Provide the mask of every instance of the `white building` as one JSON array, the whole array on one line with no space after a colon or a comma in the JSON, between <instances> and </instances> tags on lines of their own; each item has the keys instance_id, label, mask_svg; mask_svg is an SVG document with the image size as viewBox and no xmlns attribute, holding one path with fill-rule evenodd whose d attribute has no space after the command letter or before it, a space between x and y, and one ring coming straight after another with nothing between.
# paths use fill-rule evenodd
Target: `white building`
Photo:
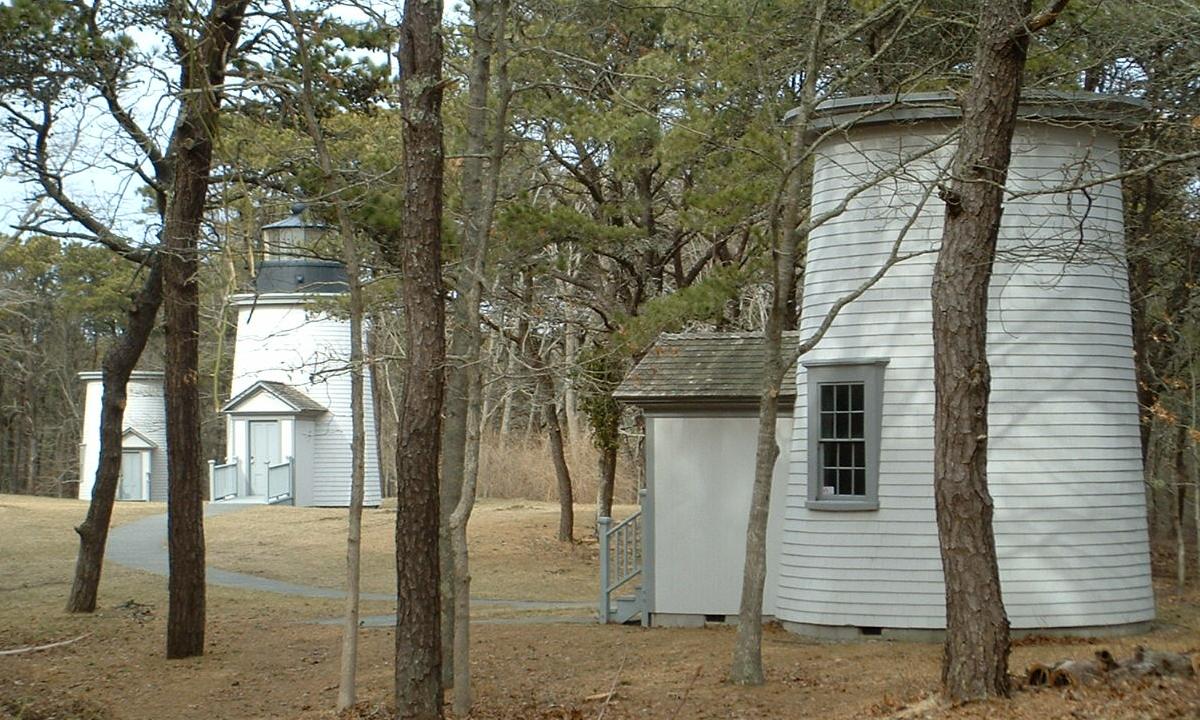
<instances>
[{"instance_id":1,"label":"white building","mask_svg":"<svg viewBox=\"0 0 1200 720\"><path fill-rule=\"evenodd\" d=\"M350 501L352 437L349 321L333 312L336 301L348 289L345 268L340 263L307 259L267 259L259 265L255 293L232 297L238 312L230 399L221 410L226 418L226 451L224 461L211 467L211 497L215 500L346 507ZM365 372L363 405L366 434L365 503L377 505L381 496L370 375ZM263 228L274 252L282 245L301 245L305 233L320 229L301 220L302 206L287 220Z\"/></svg>"},{"instance_id":2,"label":"white building","mask_svg":"<svg viewBox=\"0 0 1200 720\"><path fill-rule=\"evenodd\" d=\"M867 178L884 178L809 235L800 336L809 337L835 301L860 285L883 263L899 237L901 253L928 252L903 262L841 313L826 337L796 367L794 420L780 432L783 442L773 495L765 611L795 631L842 636L944 628L944 591L933 502L933 380L930 286L943 209L934 189L954 153L946 138L958 119L952 98L938 93L901 98L849 98L825 104L814 130L833 130L816 148L812 215L831 210ZM989 304L988 354L992 372L988 469L1003 596L1014 630L1091 632L1137 629L1154 617L1119 182L1096 182L1120 170L1117 130L1143 108L1133 100L1074 94L1026 102L1014 139L1007 198ZM653 349L618 394L647 409L647 503L642 522L646 548L640 608L652 623L693 623L738 612L742 549L754 455L754 428L742 397L715 402L696 396L704 377L687 368L699 341L675 338L668 368ZM729 370L718 370L707 384L721 385ZM645 377L659 384L648 394Z\"/></svg>"},{"instance_id":3,"label":"white building","mask_svg":"<svg viewBox=\"0 0 1200 720\"><path fill-rule=\"evenodd\" d=\"M129 378L122 441L122 464L116 499L122 501L165 501L167 494L166 429L162 372L134 371ZM80 452L79 499L90 500L93 491L100 450L100 424L102 405L102 374L98 372L85 372L78 375L84 385L84 409Z\"/></svg>"}]
</instances>

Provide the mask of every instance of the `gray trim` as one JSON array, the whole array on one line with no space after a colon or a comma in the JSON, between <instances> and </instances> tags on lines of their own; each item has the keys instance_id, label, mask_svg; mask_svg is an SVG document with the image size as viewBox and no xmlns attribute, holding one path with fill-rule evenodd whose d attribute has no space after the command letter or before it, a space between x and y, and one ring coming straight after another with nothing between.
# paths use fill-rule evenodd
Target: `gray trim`
<instances>
[{"instance_id":1,"label":"gray trim","mask_svg":"<svg viewBox=\"0 0 1200 720\"><path fill-rule=\"evenodd\" d=\"M945 633L944 629L924 628L899 628L887 627L871 628L878 631L867 634L864 627L848 625L829 625L784 621L780 624L788 632L799 636L821 641L834 642L893 641L927 643L939 643L944 641ZM1121 637L1147 633L1154 628L1150 620L1113 625L1023 628L1012 628L1010 635L1014 640L1027 637L1086 638L1109 637Z\"/></svg>"},{"instance_id":2,"label":"gray trim","mask_svg":"<svg viewBox=\"0 0 1200 720\"><path fill-rule=\"evenodd\" d=\"M832 511L869 511L879 509L879 475L883 385L887 360L880 357L806 363L807 413L806 441L808 454L806 507L811 510ZM867 468L865 494L862 498L839 496L827 499L821 499L821 466L819 449L820 407L820 383L843 382L863 382L865 416L864 431Z\"/></svg>"},{"instance_id":3,"label":"gray trim","mask_svg":"<svg viewBox=\"0 0 1200 720\"><path fill-rule=\"evenodd\" d=\"M643 460L645 469L644 475L645 493L642 506L643 528L643 576L642 580L644 599L643 616L644 622L649 623L656 605L655 572L654 556L655 550L655 528L656 524L655 509L654 457L654 417L647 415L644 423L645 431Z\"/></svg>"},{"instance_id":4,"label":"gray trim","mask_svg":"<svg viewBox=\"0 0 1200 720\"><path fill-rule=\"evenodd\" d=\"M757 402L751 403L703 404L675 402L639 406L647 417L708 417L712 418L727 417L757 417L759 412L759 406ZM785 403L781 401L778 407L781 415L791 415L795 403L789 402Z\"/></svg>"},{"instance_id":5,"label":"gray trim","mask_svg":"<svg viewBox=\"0 0 1200 720\"><path fill-rule=\"evenodd\" d=\"M685 396L679 395L640 395L629 393L614 393L613 398L619 401L634 406L648 409L657 406L694 406L700 408L719 408L723 406L752 406L757 407L760 401L761 393L740 395ZM778 401L780 405L790 405L794 404L795 394L793 390L780 394Z\"/></svg>"},{"instance_id":6,"label":"gray trim","mask_svg":"<svg viewBox=\"0 0 1200 720\"><path fill-rule=\"evenodd\" d=\"M861 357L863 358L840 359L823 359L809 360L799 363L806 368L816 368L832 366L859 365L878 365L885 366L890 362L889 358L883 357Z\"/></svg>"},{"instance_id":7,"label":"gray trim","mask_svg":"<svg viewBox=\"0 0 1200 720\"><path fill-rule=\"evenodd\" d=\"M809 123L809 130L815 131L893 123L906 123L937 120L957 120L962 115L956 94L943 91L918 93L862 96L829 99L821 103ZM1146 101L1128 96L1078 92L1052 92L1023 93L1019 111L1020 119L1028 121L1072 121L1111 125L1123 129L1133 129L1150 118L1150 106ZM790 123L800 111L796 108L786 113L783 118L785 124Z\"/></svg>"}]
</instances>

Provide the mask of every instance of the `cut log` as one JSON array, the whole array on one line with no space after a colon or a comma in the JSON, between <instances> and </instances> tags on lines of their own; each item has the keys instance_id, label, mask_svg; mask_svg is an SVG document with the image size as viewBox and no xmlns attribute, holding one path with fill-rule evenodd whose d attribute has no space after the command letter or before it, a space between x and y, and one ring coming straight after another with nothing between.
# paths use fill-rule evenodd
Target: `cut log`
<instances>
[{"instance_id":1,"label":"cut log","mask_svg":"<svg viewBox=\"0 0 1200 720\"><path fill-rule=\"evenodd\" d=\"M1196 674L1192 659L1189 655L1167 651L1159 651L1151 650L1139 645L1135 648L1132 664L1153 666L1161 675L1168 676L1192 677Z\"/></svg>"},{"instance_id":2,"label":"cut log","mask_svg":"<svg viewBox=\"0 0 1200 720\"><path fill-rule=\"evenodd\" d=\"M1120 665L1110 651L1106 649L1102 649L1095 653L1096 659L1103 671L1108 672L1118 669Z\"/></svg>"},{"instance_id":3,"label":"cut log","mask_svg":"<svg viewBox=\"0 0 1200 720\"><path fill-rule=\"evenodd\" d=\"M1040 687L1050 685L1050 677L1053 669L1049 666L1044 665L1040 663L1034 663L1028 667L1026 675L1026 685L1030 687Z\"/></svg>"},{"instance_id":4,"label":"cut log","mask_svg":"<svg viewBox=\"0 0 1200 720\"><path fill-rule=\"evenodd\" d=\"M1029 666L1026 676L1026 684L1030 687L1046 686L1057 687L1071 687L1089 683L1121 667L1109 650L1103 649L1096 652L1094 660L1064 660L1049 666L1039 663L1035 663Z\"/></svg>"},{"instance_id":5,"label":"cut log","mask_svg":"<svg viewBox=\"0 0 1200 720\"><path fill-rule=\"evenodd\" d=\"M1077 687L1094 681L1100 672L1096 663L1092 661L1077 661L1069 660L1058 664L1052 671L1050 677L1050 685L1054 687Z\"/></svg>"}]
</instances>

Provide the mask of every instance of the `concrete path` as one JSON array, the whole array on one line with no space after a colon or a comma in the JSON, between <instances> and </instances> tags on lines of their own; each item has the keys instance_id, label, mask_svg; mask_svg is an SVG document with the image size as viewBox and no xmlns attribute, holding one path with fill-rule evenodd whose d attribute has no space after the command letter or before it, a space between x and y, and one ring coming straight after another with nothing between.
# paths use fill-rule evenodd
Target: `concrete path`
<instances>
[{"instance_id":1,"label":"concrete path","mask_svg":"<svg viewBox=\"0 0 1200 720\"><path fill-rule=\"evenodd\" d=\"M122 566L162 575L168 574L167 535L167 516L162 514L145 517L130 523L115 527L110 531L105 558ZM301 597L341 599L345 596L344 590L304 585L223 570L210 566L206 567L206 584ZM534 610L593 609L594 603L583 601L550 601L472 597L471 604L506 607L516 610ZM481 619L476 621L485 624L526 624L595 622L595 616L549 616ZM252 506L247 504L205 503L205 518L214 517ZM361 625L373 627L391 626L395 621L394 615L364 617ZM394 594L362 592L361 600L395 601ZM340 619L317 621L323 624L338 624Z\"/></svg>"}]
</instances>

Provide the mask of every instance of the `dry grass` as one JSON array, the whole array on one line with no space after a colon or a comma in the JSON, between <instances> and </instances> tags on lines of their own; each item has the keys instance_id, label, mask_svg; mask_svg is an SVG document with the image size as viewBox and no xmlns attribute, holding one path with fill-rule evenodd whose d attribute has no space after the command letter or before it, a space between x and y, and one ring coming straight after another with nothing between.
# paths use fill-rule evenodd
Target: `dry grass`
<instances>
[{"instance_id":1,"label":"dry grass","mask_svg":"<svg viewBox=\"0 0 1200 720\"><path fill-rule=\"evenodd\" d=\"M333 719L340 628L309 621L339 616L341 603L210 587L208 641L205 657L180 661L164 660L165 578L115 567L106 568L98 614L72 617L61 612L75 550L71 526L84 516L84 502L0 496L0 522L6 541L0 548L0 650L90 634L84 641L42 652L0 658L0 719L155 720L171 717ZM936 691L940 646L879 640L827 646L769 628L763 642L769 684L758 688L732 687L725 682L733 631L727 627L681 630L557 624L479 625L473 627L472 661L478 699L476 719L597 718L601 704L588 698L618 688L604 715L608 719L673 718L700 720L809 717L836 720L886 717ZM1163 679L1136 685L1020 693L1014 700L947 709L933 707L922 716L937 720L1194 718L1200 703L1200 681ZM209 527L216 546L242 538L241 552L262 567L276 567L280 559L328 544L340 563L341 526L332 510L262 508L219 518L231 527ZM1163 625L1148 635L1104 641L1024 641L1013 648L1011 667L1017 672L1032 662L1087 657L1099 646L1124 656L1137 642L1176 651L1200 648L1200 592L1172 593L1159 588ZM511 545L506 537L522 528L535 535L551 529L552 506L537 503L485 502L476 529L476 572L486 574L489 563L518 563L532 570L545 563L546 547L532 541ZM391 695L395 636L388 629L363 632L360 665L360 697L370 708L385 704ZM321 540L277 554L271 543L298 535L295 525ZM532 597L555 575L534 573L521 594ZM120 505L119 523L163 506ZM365 614L389 613L389 603L365 605ZM122 607L127 599L149 607L147 614ZM497 617L501 611L488 606L480 616ZM262 527L235 527L238 518ZM303 575L285 578L308 583Z\"/></svg>"},{"instance_id":2,"label":"dry grass","mask_svg":"<svg viewBox=\"0 0 1200 720\"><path fill-rule=\"evenodd\" d=\"M589 600L595 596L598 573L598 553L593 534L594 506L577 506L575 516L577 543L557 543L558 505L532 501L480 500L469 523L473 596L543 600ZM301 579L305 584L340 588L344 582L346 511L335 509L271 507L254 507L213 518L206 523L209 561L215 567L285 580ZM363 591L385 593L395 591L394 541L395 511L383 509L364 511L362 571ZM623 517L634 508L622 506L615 514Z\"/></svg>"},{"instance_id":3,"label":"dry grass","mask_svg":"<svg viewBox=\"0 0 1200 720\"><path fill-rule=\"evenodd\" d=\"M550 458L548 441L539 436L528 441L516 439L505 440L498 436L489 436L481 445L478 497L486 498L523 499L549 502L557 499L557 484ZM578 502L594 502L596 498L598 474L598 452L588 439L566 442L565 454L571 474L574 497ZM636 470L628 453L622 452L618 460L615 502L627 504L636 502Z\"/></svg>"}]
</instances>

